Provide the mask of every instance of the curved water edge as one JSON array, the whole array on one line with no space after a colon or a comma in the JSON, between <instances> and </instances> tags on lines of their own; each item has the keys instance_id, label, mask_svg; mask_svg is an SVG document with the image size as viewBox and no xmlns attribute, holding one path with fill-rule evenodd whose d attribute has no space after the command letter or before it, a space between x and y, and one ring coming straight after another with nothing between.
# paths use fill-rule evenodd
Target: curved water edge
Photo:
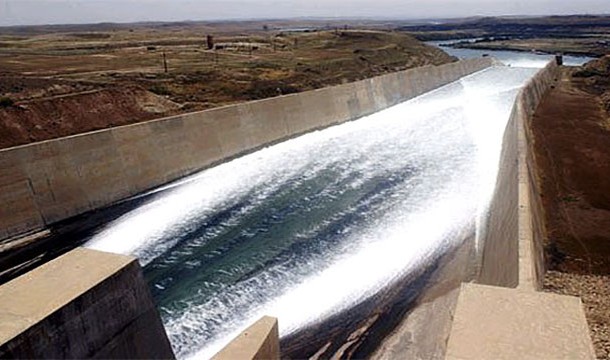
<instances>
[{"instance_id":1,"label":"curved water edge","mask_svg":"<svg viewBox=\"0 0 610 360\"><path fill-rule=\"evenodd\" d=\"M315 327L320 338L334 333L324 320L352 311L380 304L376 299L405 298L401 294L389 296L395 284L426 273L440 257L461 243L464 229L471 229L485 210L494 188L503 132L518 90L537 70L529 68L493 67L419 97L359 120L308 134L261 150L199 173L171 186L106 226L85 245L96 249L135 255L142 263L174 349L179 357L209 357L241 330L264 314L279 317L281 337L288 339ZM357 327L363 325L361 321L345 321L343 325Z\"/></svg>"},{"instance_id":2,"label":"curved water edge","mask_svg":"<svg viewBox=\"0 0 610 360\"><path fill-rule=\"evenodd\" d=\"M478 39L461 39L441 41L430 41L425 43L438 47L447 53L460 59L464 59L479 58L486 55L491 56L496 59L509 66L520 67L528 67L543 68L550 61L554 60L555 55L550 54L538 53L523 51L499 50L487 50L479 49L457 48L448 45L464 41L472 41ZM580 66L594 59L586 56L581 56L563 55L563 61L564 65L571 66Z\"/></svg>"}]
</instances>

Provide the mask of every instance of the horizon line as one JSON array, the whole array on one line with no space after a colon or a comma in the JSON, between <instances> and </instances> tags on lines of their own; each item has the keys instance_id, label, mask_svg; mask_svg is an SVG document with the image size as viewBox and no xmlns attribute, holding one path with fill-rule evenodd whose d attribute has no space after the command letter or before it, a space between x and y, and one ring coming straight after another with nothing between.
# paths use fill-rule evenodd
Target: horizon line
<instances>
[{"instance_id":1,"label":"horizon line","mask_svg":"<svg viewBox=\"0 0 610 360\"><path fill-rule=\"evenodd\" d=\"M132 25L155 24L205 23L234 22L258 22L267 21L271 22L303 20L308 21L338 21L342 20L349 21L391 21L395 22L402 21L416 22L448 20L455 20L485 18L535 18L558 17L605 17L610 16L610 14L575 13L573 14L530 14L480 15L463 16L417 17L418 18L373 16L369 17L359 16L345 17L327 16L308 16L280 17L266 18L262 17L244 18L235 18L201 19L197 20L193 19L175 20L154 20L132 21L123 22L119 21L105 21L86 23L50 23L28 24L0 25L0 28L41 27L81 26L110 25Z\"/></svg>"}]
</instances>

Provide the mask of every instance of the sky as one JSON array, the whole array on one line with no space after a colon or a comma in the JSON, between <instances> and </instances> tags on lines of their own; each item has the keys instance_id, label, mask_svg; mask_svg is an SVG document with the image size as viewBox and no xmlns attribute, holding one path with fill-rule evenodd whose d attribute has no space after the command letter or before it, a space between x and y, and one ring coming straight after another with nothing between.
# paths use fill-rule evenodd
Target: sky
<instances>
[{"instance_id":1,"label":"sky","mask_svg":"<svg viewBox=\"0 0 610 360\"><path fill-rule=\"evenodd\" d=\"M610 0L350 0L157 0L0 0L0 26L44 24L64 24L114 22L160 21L242 19L263 18L324 17L354 17L412 19L458 17L481 15L535 15L566 14L610 14Z\"/></svg>"}]
</instances>

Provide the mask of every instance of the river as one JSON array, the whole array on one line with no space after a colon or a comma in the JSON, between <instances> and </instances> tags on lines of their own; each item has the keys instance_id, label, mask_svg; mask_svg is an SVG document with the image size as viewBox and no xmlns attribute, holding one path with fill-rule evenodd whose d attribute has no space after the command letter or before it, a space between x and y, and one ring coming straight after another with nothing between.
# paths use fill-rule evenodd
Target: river
<instances>
[{"instance_id":1,"label":"river","mask_svg":"<svg viewBox=\"0 0 610 360\"><path fill-rule=\"evenodd\" d=\"M440 48L447 53L461 59L478 58L484 55L491 56L510 66L521 67L544 67L547 63L556 57L553 55L536 53L532 52L503 51L460 48L456 48L449 46L450 44L474 39L458 39L458 40L432 41L426 43ZM573 66L578 66L594 59L590 57L582 57L563 55L564 65Z\"/></svg>"}]
</instances>

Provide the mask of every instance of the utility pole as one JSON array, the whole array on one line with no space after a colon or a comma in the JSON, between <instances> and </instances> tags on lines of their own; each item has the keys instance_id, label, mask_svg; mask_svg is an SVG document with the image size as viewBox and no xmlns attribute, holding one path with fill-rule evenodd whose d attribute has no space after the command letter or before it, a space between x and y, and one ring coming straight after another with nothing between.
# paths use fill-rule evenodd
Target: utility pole
<instances>
[{"instance_id":1,"label":"utility pole","mask_svg":"<svg viewBox=\"0 0 610 360\"><path fill-rule=\"evenodd\" d=\"M167 63L166 54L167 53L163 52L163 58L164 72L167 73L168 73L168 68Z\"/></svg>"}]
</instances>

